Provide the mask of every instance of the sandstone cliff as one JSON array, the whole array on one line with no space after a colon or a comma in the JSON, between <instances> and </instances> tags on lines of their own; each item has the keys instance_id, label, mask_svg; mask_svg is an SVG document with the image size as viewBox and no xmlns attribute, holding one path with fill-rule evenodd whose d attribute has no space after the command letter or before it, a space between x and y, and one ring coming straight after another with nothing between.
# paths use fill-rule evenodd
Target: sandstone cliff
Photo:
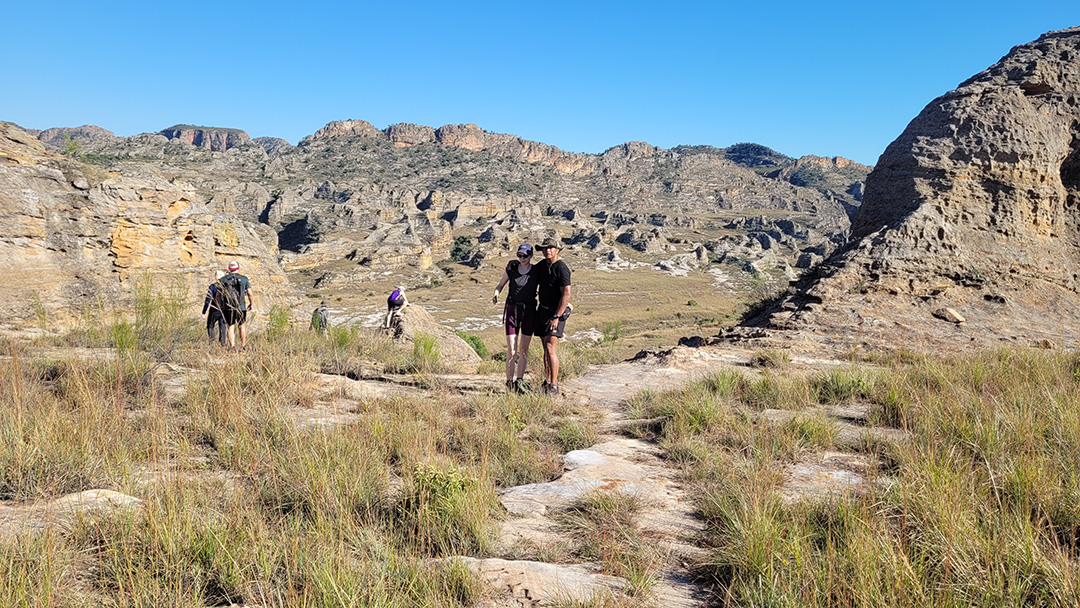
<instances>
[{"instance_id":1,"label":"sandstone cliff","mask_svg":"<svg viewBox=\"0 0 1080 608\"><path fill-rule=\"evenodd\" d=\"M852 228L853 243L823 266L816 277L797 285L797 292L756 322L914 345L994 344L1003 341L1034 345L1045 340L1072 345L1080 338L1080 84L1080 27L1051 33L1015 48L1000 61L929 104L883 154L867 180L863 202ZM962 323L944 309L958 311Z\"/></svg>"},{"instance_id":2,"label":"sandstone cliff","mask_svg":"<svg viewBox=\"0 0 1080 608\"><path fill-rule=\"evenodd\" d=\"M131 309L132 291L141 277L150 277L158 288L181 288L191 303L191 314L197 314L206 285L229 259L238 259L261 293L263 306L291 301L294 295L270 248L266 246L252 225L211 212L188 185L168 181L148 170L137 175L109 172L47 152L39 141L10 123L0 123L0 271L7 287L0 291L0 314L7 329L25 326L28 321L47 319L50 326L61 327L90 311L94 315Z\"/></svg>"},{"instance_id":3,"label":"sandstone cliff","mask_svg":"<svg viewBox=\"0 0 1080 608\"><path fill-rule=\"evenodd\" d=\"M170 140L178 140L196 146L206 148L213 151L224 151L231 148L252 143L251 139L247 133L238 129L233 129L209 127L201 127L189 125L175 125L159 132Z\"/></svg>"}]
</instances>

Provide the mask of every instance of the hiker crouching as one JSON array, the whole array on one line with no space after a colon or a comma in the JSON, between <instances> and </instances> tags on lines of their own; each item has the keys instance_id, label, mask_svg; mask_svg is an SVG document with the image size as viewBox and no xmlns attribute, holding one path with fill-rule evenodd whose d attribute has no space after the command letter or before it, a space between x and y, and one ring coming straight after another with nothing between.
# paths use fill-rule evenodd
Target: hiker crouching
<instances>
[{"instance_id":1,"label":"hiker crouching","mask_svg":"<svg viewBox=\"0 0 1080 608\"><path fill-rule=\"evenodd\" d=\"M558 340L563 336L566 321L572 308L569 302L571 293L571 270L566 263L559 259L561 248L554 239L548 237L537 247L545 258L535 266L538 280L538 305L533 333L540 338L543 345L545 377L542 388L543 393L554 396L559 394L558 380L559 364L557 349Z\"/></svg>"},{"instance_id":2,"label":"hiker crouching","mask_svg":"<svg viewBox=\"0 0 1080 608\"><path fill-rule=\"evenodd\" d=\"M232 349L236 349L236 341L234 327L239 327L240 350L244 350L246 346L246 323L248 312L254 308L254 296L247 277L238 273L240 265L236 260L229 262L228 268L229 272L220 281L222 288L222 311L227 327L227 336L228 346Z\"/></svg>"}]
</instances>

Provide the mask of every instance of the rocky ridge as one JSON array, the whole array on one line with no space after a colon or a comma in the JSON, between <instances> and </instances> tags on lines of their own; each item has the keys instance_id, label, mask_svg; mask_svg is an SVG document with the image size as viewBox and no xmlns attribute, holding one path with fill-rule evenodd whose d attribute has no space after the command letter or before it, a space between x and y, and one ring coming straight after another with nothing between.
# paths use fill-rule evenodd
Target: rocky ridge
<instances>
[{"instance_id":1,"label":"rocky ridge","mask_svg":"<svg viewBox=\"0 0 1080 608\"><path fill-rule=\"evenodd\" d=\"M997 63L930 103L887 149L866 181L865 198L852 227L852 242L754 322L857 340L955 348L970 344L1053 345L1057 340L1073 345L1080 337L1080 258L1080 216L1080 27L1044 34L1038 40L1015 47Z\"/></svg>"},{"instance_id":2,"label":"rocky ridge","mask_svg":"<svg viewBox=\"0 0 1080 608\"><path fill-rule=\"evenodd\" d=\"M791 175L777 173L797 161L758 145L743 144L727 149L688 145L666 151L642 142L628 142L600 154L576 154L511 135L488 132L475 125L447 125L437 128L401 123L381 130L362 120L334 121L296 146L270 137L236 145L194 145L194 133L172 139L160 134L142 134L107 142L87 141L82 145L91 161L129 174L146 170L192 186L210 210L260 224L277 234L281 263L287 271L311 276L309 286L322 289L374 279L391 270L408 272L416 283L439 280L450 261L464 262L472 271L484 267L486 258L502 258L516 243L558 235L573 252L575 266L615 271L645 266L674 276L719 266L750 285L760 277L789 280L844 242L857 199L847 192L857 190L868 168L835 159L817 174L829 177L828 187L796 185Z\"/></svg>"}]
</instances>

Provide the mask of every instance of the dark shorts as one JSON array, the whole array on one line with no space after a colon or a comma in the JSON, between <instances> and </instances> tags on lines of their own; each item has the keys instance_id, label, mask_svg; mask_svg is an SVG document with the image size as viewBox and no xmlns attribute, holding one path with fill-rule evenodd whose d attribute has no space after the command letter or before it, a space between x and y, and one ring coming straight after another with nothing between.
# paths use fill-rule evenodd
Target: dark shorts
<instances>
[{"instance_id":1,"label":"dark shorts","mask_svg":"<svg viewBox=\"0 0 1080 608\"><path fill-rule=\"evenodd\" d=\"M536 313L535 322L533 326L533 335L539 337L552 337L561 338L563 337L567 316L565 315L559 319L555 330L551 330L549 321L554 315L556 311L553 309L538 309Z\"/></svg>"},{"instance_id":2,"label":"dark shorts","mask_svg":"<svg viewBox=\"0 0 1080 608\"><path fill-rule=\"evenodd\" d=\"M222 312L225 322L228 326L243 325L246 321L246 310L224 310Z\"/></svg>"},{"instance_id":3,"label":"dark shorts","mask_svg":"<svg viewBox=\"0 0 1080 608\"><path fill-rule=\"evenodd\" d=\"M535 311L532 307L524 304L519 304L507 302L504 308L504 315L503 315L505 335L525 335L532 336L534 327Z\"/></svg>"}]
</instances>

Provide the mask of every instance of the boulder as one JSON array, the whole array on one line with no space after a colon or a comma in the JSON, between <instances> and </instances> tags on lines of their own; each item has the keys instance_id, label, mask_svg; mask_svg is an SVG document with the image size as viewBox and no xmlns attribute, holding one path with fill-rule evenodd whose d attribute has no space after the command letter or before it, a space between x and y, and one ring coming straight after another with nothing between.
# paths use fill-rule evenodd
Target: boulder
<instances>
[{"instance_id":1,"label":"boulder","mask_svg":"<svg viewBox=\"0 0 1080 608\"><path fill-rule=\"evenodd\" d=\"M403 339L411 343L417 334L425 334L434 337L438 345L440 355L439 362L446 367L457 371L469 373L474 372L482 361L473 348L455 333L437 322L434 317L422 307L411 303L405 310Z\"/></svg>"}]
</instances>

